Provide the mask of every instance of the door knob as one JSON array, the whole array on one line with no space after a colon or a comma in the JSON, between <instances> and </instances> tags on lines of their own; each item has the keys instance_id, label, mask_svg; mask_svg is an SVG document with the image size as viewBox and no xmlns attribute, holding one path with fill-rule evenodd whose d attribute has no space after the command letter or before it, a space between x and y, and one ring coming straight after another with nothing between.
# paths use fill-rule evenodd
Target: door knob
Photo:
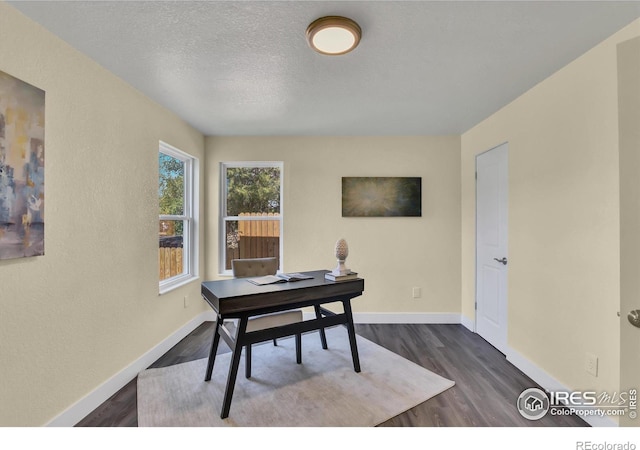
<instances>
[{"instance_id":1,"label":"door knob","mask_svg":"<svg viewBox=\"0 0 640 450\"><path fill-rule=\"evenodd\" d=\"M638 310L634 310L630 311L627 317L630 323L634 326L640 328L640 310L636 309Z\"/></svg>"},{"instance_id":2,"label":"door knob","mask_svg":"<svg viewBox=\"0 0 640 450\"><path fill-rule=\"evenodd\" d=\"M501 258L503 259L492 258L496 261L501 263L505 265L507 265L507 258L505 257Z\"/></svg>"}]
</instances>

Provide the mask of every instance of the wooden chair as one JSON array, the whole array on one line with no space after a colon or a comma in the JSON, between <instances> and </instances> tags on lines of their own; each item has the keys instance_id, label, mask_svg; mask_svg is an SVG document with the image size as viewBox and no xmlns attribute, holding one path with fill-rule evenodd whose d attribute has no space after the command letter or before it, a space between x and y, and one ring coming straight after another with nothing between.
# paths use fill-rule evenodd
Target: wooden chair
<instances>
[{"instance_id":1,"label":"wooden chair","mask_svg":"<svg viewBox=\"0 0 640 450\"><path fill-rule=\"evenodd\" d=\"M274 257L266 258L236 259L232 260L232 269L234 277L238 278L255 277L270 275L276 275L278 267L278 260ZM247 332L255 331L285 325L302 321L302 311L298 309L262 315L249 318L246 331ZM245 345L245 374L246 378L251 378L251 344ZM296 363L301 364L301 333L295 334L296 358ZM276 346L278 341L274 338L273 342Z\"/></svg>"}]
</instances>

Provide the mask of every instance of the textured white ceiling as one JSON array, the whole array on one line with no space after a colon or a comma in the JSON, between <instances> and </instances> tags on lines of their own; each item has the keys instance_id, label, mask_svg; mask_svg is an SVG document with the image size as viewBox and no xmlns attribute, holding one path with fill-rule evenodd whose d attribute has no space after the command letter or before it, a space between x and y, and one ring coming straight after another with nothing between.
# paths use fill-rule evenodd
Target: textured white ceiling
<instances>
[{"instance_id":1,"label":"textured white ceiling","mask_svg":"<svg viewBox=\"0 0 640 450\"><path fill-rule=\"evenodd\" d=\"M174 1L18 2L9 3L207 135L411 135L458 134L465 131L624 26L640 16L640 2L550 1L533 2L441 1ZM345 15L357 21L363 30L362 42L354 52L341 56L324 56L310 50L304 38L307 24L323 15Z\"/></svg>"}]
</instances>

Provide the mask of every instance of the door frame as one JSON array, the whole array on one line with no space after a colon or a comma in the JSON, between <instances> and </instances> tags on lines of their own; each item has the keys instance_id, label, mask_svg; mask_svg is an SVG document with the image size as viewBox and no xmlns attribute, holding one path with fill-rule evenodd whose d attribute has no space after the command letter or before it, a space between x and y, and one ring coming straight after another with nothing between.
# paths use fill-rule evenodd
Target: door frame
<instances>
[{"instance_id":1,"label":"door frame","mask_svg":"<svg viewBox=\"0 0 640 450\"><path fill-rule=\"evenodd\" d=\"M638 213L640 204L640 182L637 177L637 172L640 167L640 156L637 152L640 136L637 127L637 121L640 116L640 95L637 90L637 77L640 72L640 36L617 44L619 142L620 212L620 306L618 314L620 318L620 390L629 392L633 389L637 397L639 387L637 382L640 371L640 329L634 327L627 318L630 312L640 307L640 282L637 276L640 265L640 214ZM625 427L635 427L639 426L638 411L634 410L636 417L626 414L620 417L619 425Z\"/></svg>"},{"instance_id":2,"label":"door frame","mask_svg":"<svg viewBox=\"0 0 640 450\"><path fill-rule=\"evenodd\" d=\"M473 332L479 335L478 330L478 191L477 187L478 171L478 158L487 153L506 145L507 157L507 188L508 186L508 156L509 152L508 141L504 141L486 150L476 154L474 159L475 189L475 211L474 218L475 222L474 233L474 314ZM506 354L509 348L508 343L508 325L509 321L508 310L508 289L505 293L505 301L503 306L504 310L499 313L506 318L504 325L507 328L503 331L505 336L504 349L497 349ZM507 242L509 234L508 221L507 219ZM506 274L508 287L509 269ZM508 219L508 196L507 198L507 217Z\"/></svg>"}]
</instances>

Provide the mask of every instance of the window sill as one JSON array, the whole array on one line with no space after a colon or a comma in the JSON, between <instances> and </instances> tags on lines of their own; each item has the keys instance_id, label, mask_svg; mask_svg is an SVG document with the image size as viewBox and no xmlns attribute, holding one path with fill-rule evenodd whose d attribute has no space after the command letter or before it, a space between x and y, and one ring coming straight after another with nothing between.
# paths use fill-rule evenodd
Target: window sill
<instances>
[{"instance_id":1,"label":"window sill","mask_svg":"<svg viewBox=\"0 0 640 450\"><path fill-rule=\"evenodd\" d=\"M176 289L192 282L197 281L200 279L198 276L186 275L187 276L182 276L174 278L167 282L160 284L159 289L159 295L165 294Z\"/></svg>"}]
</instances>

